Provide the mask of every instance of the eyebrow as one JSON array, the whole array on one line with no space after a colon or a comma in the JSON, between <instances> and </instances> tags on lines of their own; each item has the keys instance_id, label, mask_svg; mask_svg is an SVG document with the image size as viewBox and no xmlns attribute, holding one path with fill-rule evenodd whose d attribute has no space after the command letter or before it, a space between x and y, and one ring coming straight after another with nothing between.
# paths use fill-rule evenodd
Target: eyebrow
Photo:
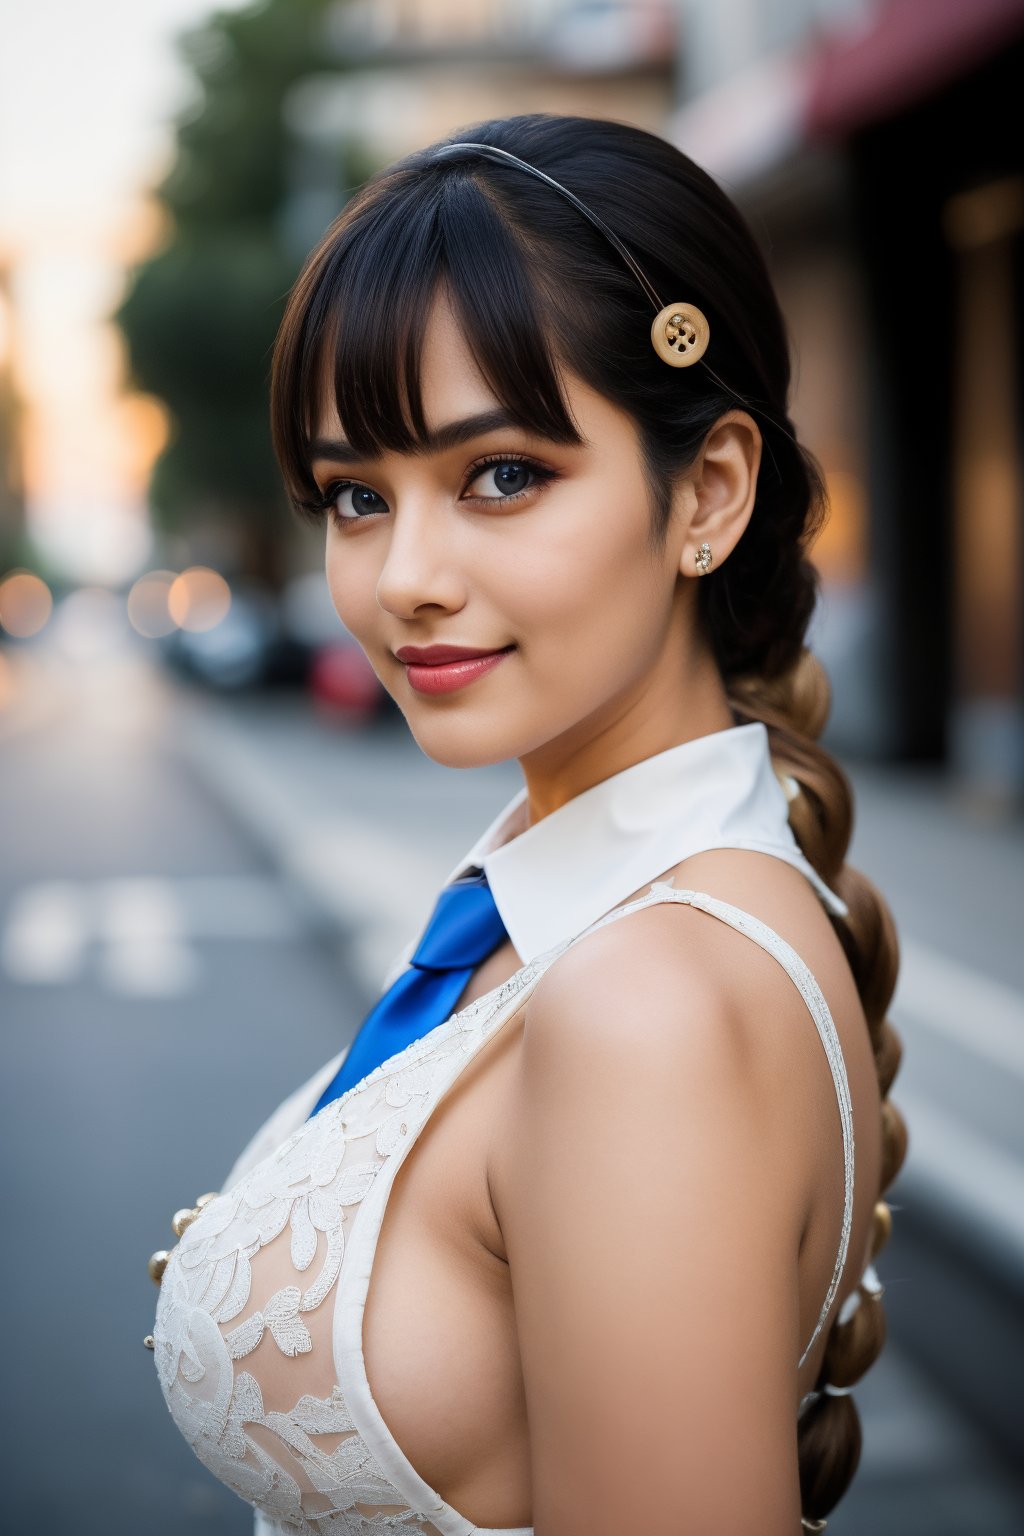
<instances>
[{"instance_id":1,"label":"eyebrow","mask_svg":"<svg viewBox=\"0 0 1024 1536\"><path fill-rule=\"evenodd\" d=\"M505 408L497 408L449 422L428 433L425 439L415 445L410 451L417 454L446 452L476 437L497 429L522 426ZM308 452L310 461L322 459L345 463L357 463L365 460L343 439L320 437L310 442Z\"/></svg>"}]
</instances>

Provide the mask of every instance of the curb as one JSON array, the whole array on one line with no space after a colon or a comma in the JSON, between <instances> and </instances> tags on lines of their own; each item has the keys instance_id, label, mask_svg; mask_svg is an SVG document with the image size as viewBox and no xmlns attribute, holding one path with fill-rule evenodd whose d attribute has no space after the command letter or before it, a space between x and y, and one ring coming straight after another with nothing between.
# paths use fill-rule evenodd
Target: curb
<instances>
[{"instance_id":1,"label":"curb","mask_svg":"<svg viewBox=\"0 0 1024 1536\"><path fill-rule=\"evenodd\" d=\"M312 918L319 932L343 945L346 964L369 999L379 995L385 975L423 922L436 894L438 874L433 864L410 851L407 844L376 830L371 833L355 818L332 814L329 819L314 817L283 793L280 781L255 755L243 732L221 719L216 720L190 701L186 726L176 745L179 754L275 867Z\"/></svg>"}]
</instances>

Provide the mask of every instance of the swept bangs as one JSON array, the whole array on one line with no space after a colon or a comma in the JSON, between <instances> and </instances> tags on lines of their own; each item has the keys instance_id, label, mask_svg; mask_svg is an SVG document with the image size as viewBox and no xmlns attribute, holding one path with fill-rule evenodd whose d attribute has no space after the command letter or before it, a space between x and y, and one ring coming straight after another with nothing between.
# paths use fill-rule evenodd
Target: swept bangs
<instances>
[{"instance_id":1,"label":"swept bangs","mask_svg":"<svg viewBox=\"0 0 1024 1536\"><path fill-rule=\"evenodd\" d=\"M427 437L420 380L424 333L434 299L445 296L457 317L467 345L496 400L523 429L558 443L581 444L584 440L571 415L560 381L564 349L558 345L561 320L530 257L529 243L465 166L408 168L371 181L345 209L312 254L291 295L275 348L271 389L271 421L274 446L295 512L308 521L319 520L319 492L310 470L310 450L324 407L333 401L346 438L360 458L374 459L386 452L421 452Z\"/></svg>"}]
</instances>

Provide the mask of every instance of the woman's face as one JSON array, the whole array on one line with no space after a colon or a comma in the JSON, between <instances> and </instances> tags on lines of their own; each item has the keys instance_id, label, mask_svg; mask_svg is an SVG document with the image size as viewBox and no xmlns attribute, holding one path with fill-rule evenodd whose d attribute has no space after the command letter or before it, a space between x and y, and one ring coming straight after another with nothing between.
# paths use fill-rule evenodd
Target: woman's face
<instances>
[{"instance_id":1,"label":"woman's face","mask_svg":"<svg viewBox=\"0 0 1024 1536\"><path fill-rule=\"evenodd\" d=\"M565 382L571 410L586 440L582 446L554 444L514 426L495 425L422 454L392 454L361 463L330 443L345 436L332 406L319 423L312 468L321 491L338 485L327 525L326 571L334 606L404 715L421 750L441 764L466 767L517 758L529 769L556 775L581 753L606 760L593 778L603 777L618 745L627 762L716 725L685 724L690 612L695 583L678 576L686 519L674 519L662 550L651 549L649 508L634 424L605 399L572 376ZM423 358L422 386L426 419L433 433L500 408L472 360L446 301L439 299L431 312ZM448 665L410 663L407 648L459 647L491 658Z\"/></svg>"}]
</instances>

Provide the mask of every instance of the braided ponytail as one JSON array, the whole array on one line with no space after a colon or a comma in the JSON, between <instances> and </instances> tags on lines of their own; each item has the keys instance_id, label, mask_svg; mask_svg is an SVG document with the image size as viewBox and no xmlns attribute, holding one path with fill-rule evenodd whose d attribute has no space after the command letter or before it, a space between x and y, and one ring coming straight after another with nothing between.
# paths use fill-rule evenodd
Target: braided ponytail
<instances>
[{"instance_id":1,"label":"braided ponytail","mask_svg":"<svg viewBox=\"0 0 1024 1536\"><path fill-rule=\"evenodd\" d=\"M891 1235L893 1214L883 1198L905 1159L908 1137L903 1118L888 1096L903 1053L900 1037L886 1016L898 972L898 940L891 912L877 887L863 874L843 862L852 826L852 789L840 765L816 740L828 715L831 694L826 673L811 651L803 649L790 671L771 680L752 678L730 680L730 702L739 716L766 724L776 773L790 776L800 788L790 799L790 825L806 857L849 906L848 916L830 915L850 965L869 1027L882 1104L882 1165L870 1247L871 1265ZM818 1532L850 1484L859 1464L862 1438L860 1420L852 1395L829 1393L825 1384L846 1390L859 1381L881 1353L887 1334L880 1290L869 1272L831 1323L817 1386L798 1422L798 1455L804 1529Z\"/></svg>"}]
</instances>

